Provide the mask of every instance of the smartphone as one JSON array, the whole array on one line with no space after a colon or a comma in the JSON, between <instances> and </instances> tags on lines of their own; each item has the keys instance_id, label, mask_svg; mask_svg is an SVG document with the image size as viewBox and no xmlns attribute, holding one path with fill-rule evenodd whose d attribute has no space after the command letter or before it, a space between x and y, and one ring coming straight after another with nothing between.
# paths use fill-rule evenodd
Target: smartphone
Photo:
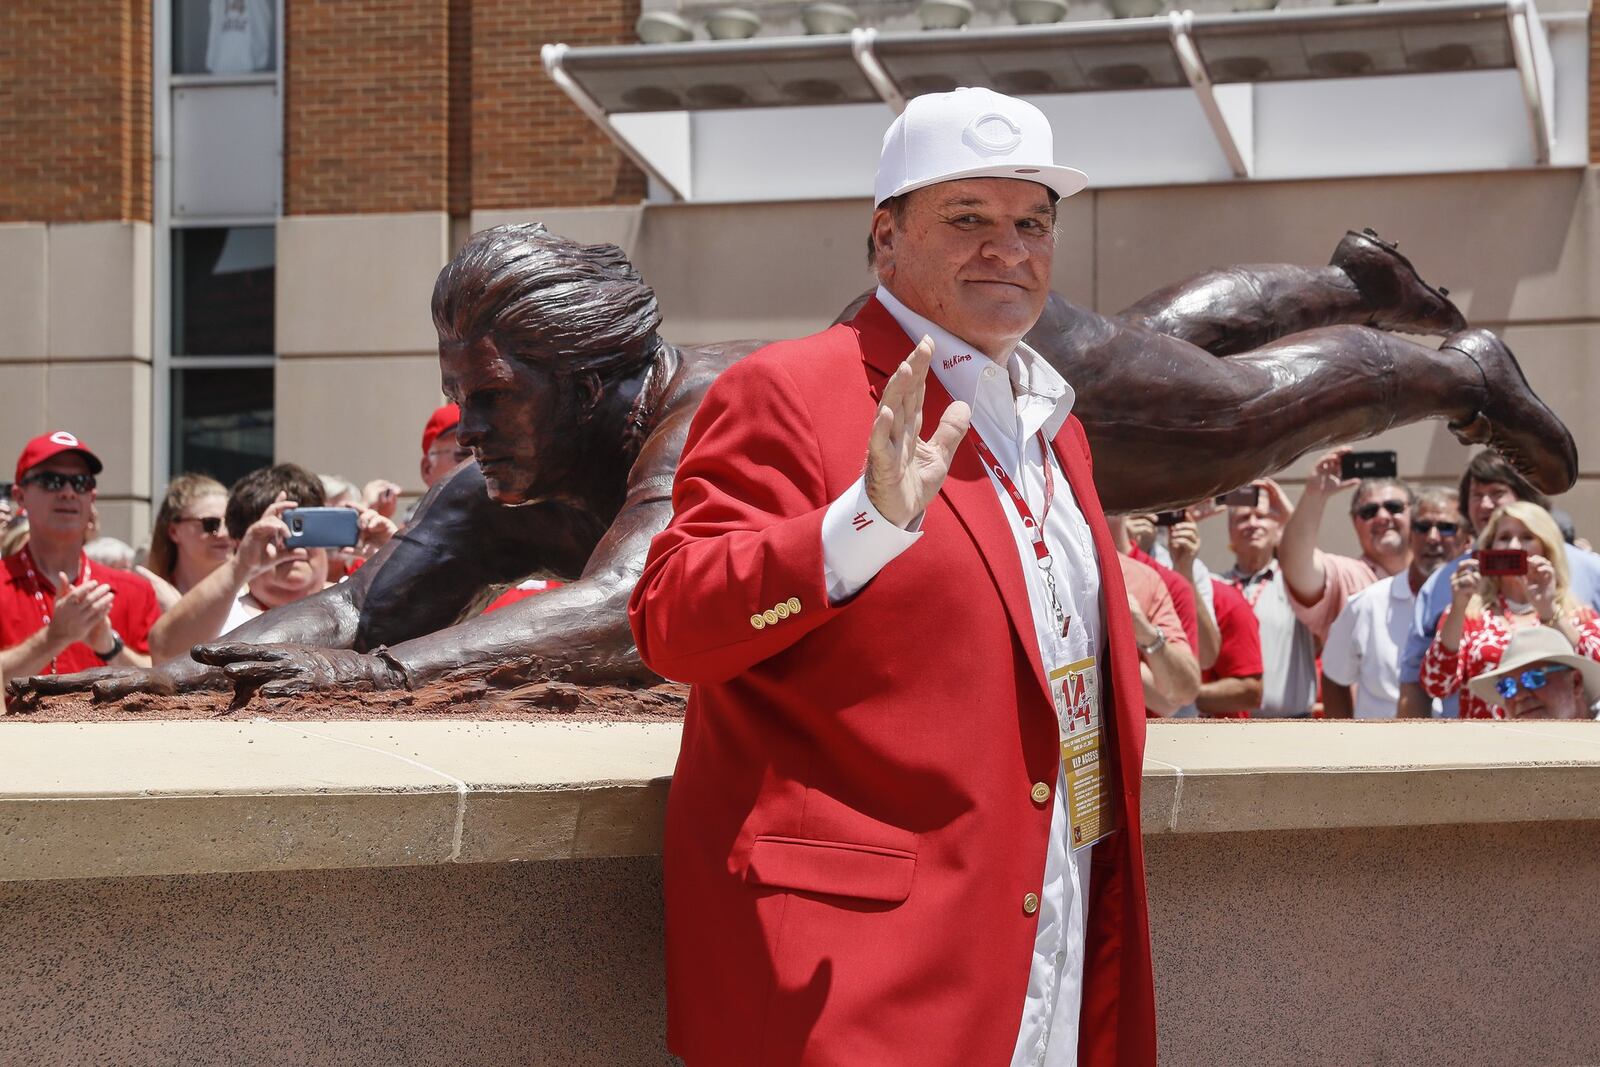
<instances>
[{"instance_id":1,"label":"smartphone","mask_svg":"<svg viewBox=\"0 0 1600 1067\"><path fill-rule=\"evenodd\" d=\"M1159 527L1171 527L1187 520L1187 512L1182 510L1166 511L1157 513L1155 523Z\"/></svg>"},{"instance_id":2,"label":"smartphone","mask_svg":"<svg viewBox=\"0 0 1600 1067\"><path fill-rule=\"evenodd\" d=\"M1231 507L1239 506L1252 508L1260 506L1263 489L1259 486L1251 486L1243 487L1216 497L1215 503L1222 506Z\"/></svg>"},{"instance_id":3,"label":"smartphone","mask_svg":"<svg viewBox=\"0 0 1600 1067\"><path fill-rule=\"evenodd\" d=\"M1372 452L1351 452L1341 456L1341 479L1361 478L1397 478L1397 454L1392 451L1374 451Z\"/></svg>"},{"instance_id":4,"label":"smartphone","mask_svg":"<svg viewBox=\"0 0 1600 1067\"><path fill-rule=\"evenodd\" d=\"M354 547L359 539L359 513L350 508L338 507L289 508L281 516L291 533L284 543L286 548Z\"/></svg>"},{"instance_id":5,"label":"smartphone","mask_svg":"<svg viewBox=\"0 0 1600 1067\"><path fill-rule=\"evenodd\" d=\"M1485 576L1513 576L1526 575L1528 568L1528 552L1518 549L1487 549L1476 551L1475 557L1479 563L1480 573Z\"/></svg>"}]
</instances>

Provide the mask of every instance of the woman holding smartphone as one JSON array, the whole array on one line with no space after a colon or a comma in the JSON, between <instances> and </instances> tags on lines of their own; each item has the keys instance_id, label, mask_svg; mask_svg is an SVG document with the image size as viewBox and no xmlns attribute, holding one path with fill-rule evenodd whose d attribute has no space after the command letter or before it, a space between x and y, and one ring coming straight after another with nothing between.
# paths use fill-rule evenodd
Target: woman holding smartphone
<instances>
[{"instance_id":1,"label":"woman holding smartphone","mask_svg":"<svg viewBox=\"0 0 1600 1067\"><path fill-rule=\"evenodd\" d=\"M1582 657L1600 661L1600 614L1576 601L1571 593L1562 536L1550 512L1530 502L1514 501L1496 510L1480 533L1474 557L1463 560L1451 579L1452 601L1422 662L1421 685L1430 696L1443 698L1459 691L1461 718L1505 718L1504 708L1486 703L1467 689L1465 682L1499 665L1513 631L1545 625L1561 632Z\"/></svg>"}]
</instances>

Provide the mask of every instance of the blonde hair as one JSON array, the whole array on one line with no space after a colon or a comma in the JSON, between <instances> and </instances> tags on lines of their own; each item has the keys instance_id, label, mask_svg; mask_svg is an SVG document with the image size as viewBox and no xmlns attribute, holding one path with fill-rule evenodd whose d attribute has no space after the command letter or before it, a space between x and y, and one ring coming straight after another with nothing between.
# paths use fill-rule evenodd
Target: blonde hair
<instances>
[{"instance_id":1,"label":"blonde hair","mask_svg":"<svg viewBox=\"0 0 1600 1067\"><path fill-rule=\"evenodd\" d=\"M1543 556L1549 561L1555 576L1556 597L1555 605L1558 616L1569 616L1578 612L1581 606L1570 593L1570 574L1565 552L1565 541L1554 519L1546 509L1531 501L1511 501L1497 509L1485 524L1476 541L1477 550L1492 549L1500 525L1507 518L1518 520L1541 544ZM1486 606L1500 597L1499 579L1493 576L1481 576L1478 590L1467 606L1467 617L1480 617Z\"/></svg>"},{"instance_id":2,"label":"blonde hair","mask_svg":"<svg viewBox=\"0 0 1600 1067\"><path fill-rule=\"evenodd\" d=\"M202 474L182 474L171 481L155 518L146 563L148 569L170 583L177 563L176 548L171 538L170 527L195 501L213 495L227 497L229 491L219 481Z\"/></svg>"}]
</instances>

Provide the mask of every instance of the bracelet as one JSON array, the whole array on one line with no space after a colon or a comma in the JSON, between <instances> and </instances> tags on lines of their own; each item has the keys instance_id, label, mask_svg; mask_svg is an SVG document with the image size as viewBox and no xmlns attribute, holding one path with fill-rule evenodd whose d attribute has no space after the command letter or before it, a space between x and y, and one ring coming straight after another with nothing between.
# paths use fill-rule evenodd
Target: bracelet
<instances>
[{"instance_id":1,"label":"bracelet","mask_svg":"<svg viewBox=\"0 0 1600 1067\"><path fill-rule=\"evenodd\" d=\"M1136 641L1136 646L1141 655L1149 656L1153 655L1165 646L1166 640L1164 632L1157 626L1152 642L1147 646L1140 644Z\"/></svg>"}]
</instances>

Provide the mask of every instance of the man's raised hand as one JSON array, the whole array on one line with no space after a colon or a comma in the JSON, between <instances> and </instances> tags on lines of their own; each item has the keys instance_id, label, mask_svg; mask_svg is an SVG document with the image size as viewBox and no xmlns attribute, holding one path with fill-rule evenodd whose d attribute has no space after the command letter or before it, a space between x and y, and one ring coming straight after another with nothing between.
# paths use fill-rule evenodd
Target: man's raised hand
<instances>
[{"instance_id":1,"label":"man's raised hand","mask_svg":"<svg viewBox=\"0 0 1600 1067\"><path fill-rule=\"evenodd\" d=\"M865 486L869 500L888 521L904 529L921 514L937 494L947 474L955 451L970 425L970 409L965 402L953 401L945 410L934 433L925 441L920 438L926 380L933 353L932 339L924 337L886 382L871 433L865 471Z\"/></svg>"}]
</instances>

